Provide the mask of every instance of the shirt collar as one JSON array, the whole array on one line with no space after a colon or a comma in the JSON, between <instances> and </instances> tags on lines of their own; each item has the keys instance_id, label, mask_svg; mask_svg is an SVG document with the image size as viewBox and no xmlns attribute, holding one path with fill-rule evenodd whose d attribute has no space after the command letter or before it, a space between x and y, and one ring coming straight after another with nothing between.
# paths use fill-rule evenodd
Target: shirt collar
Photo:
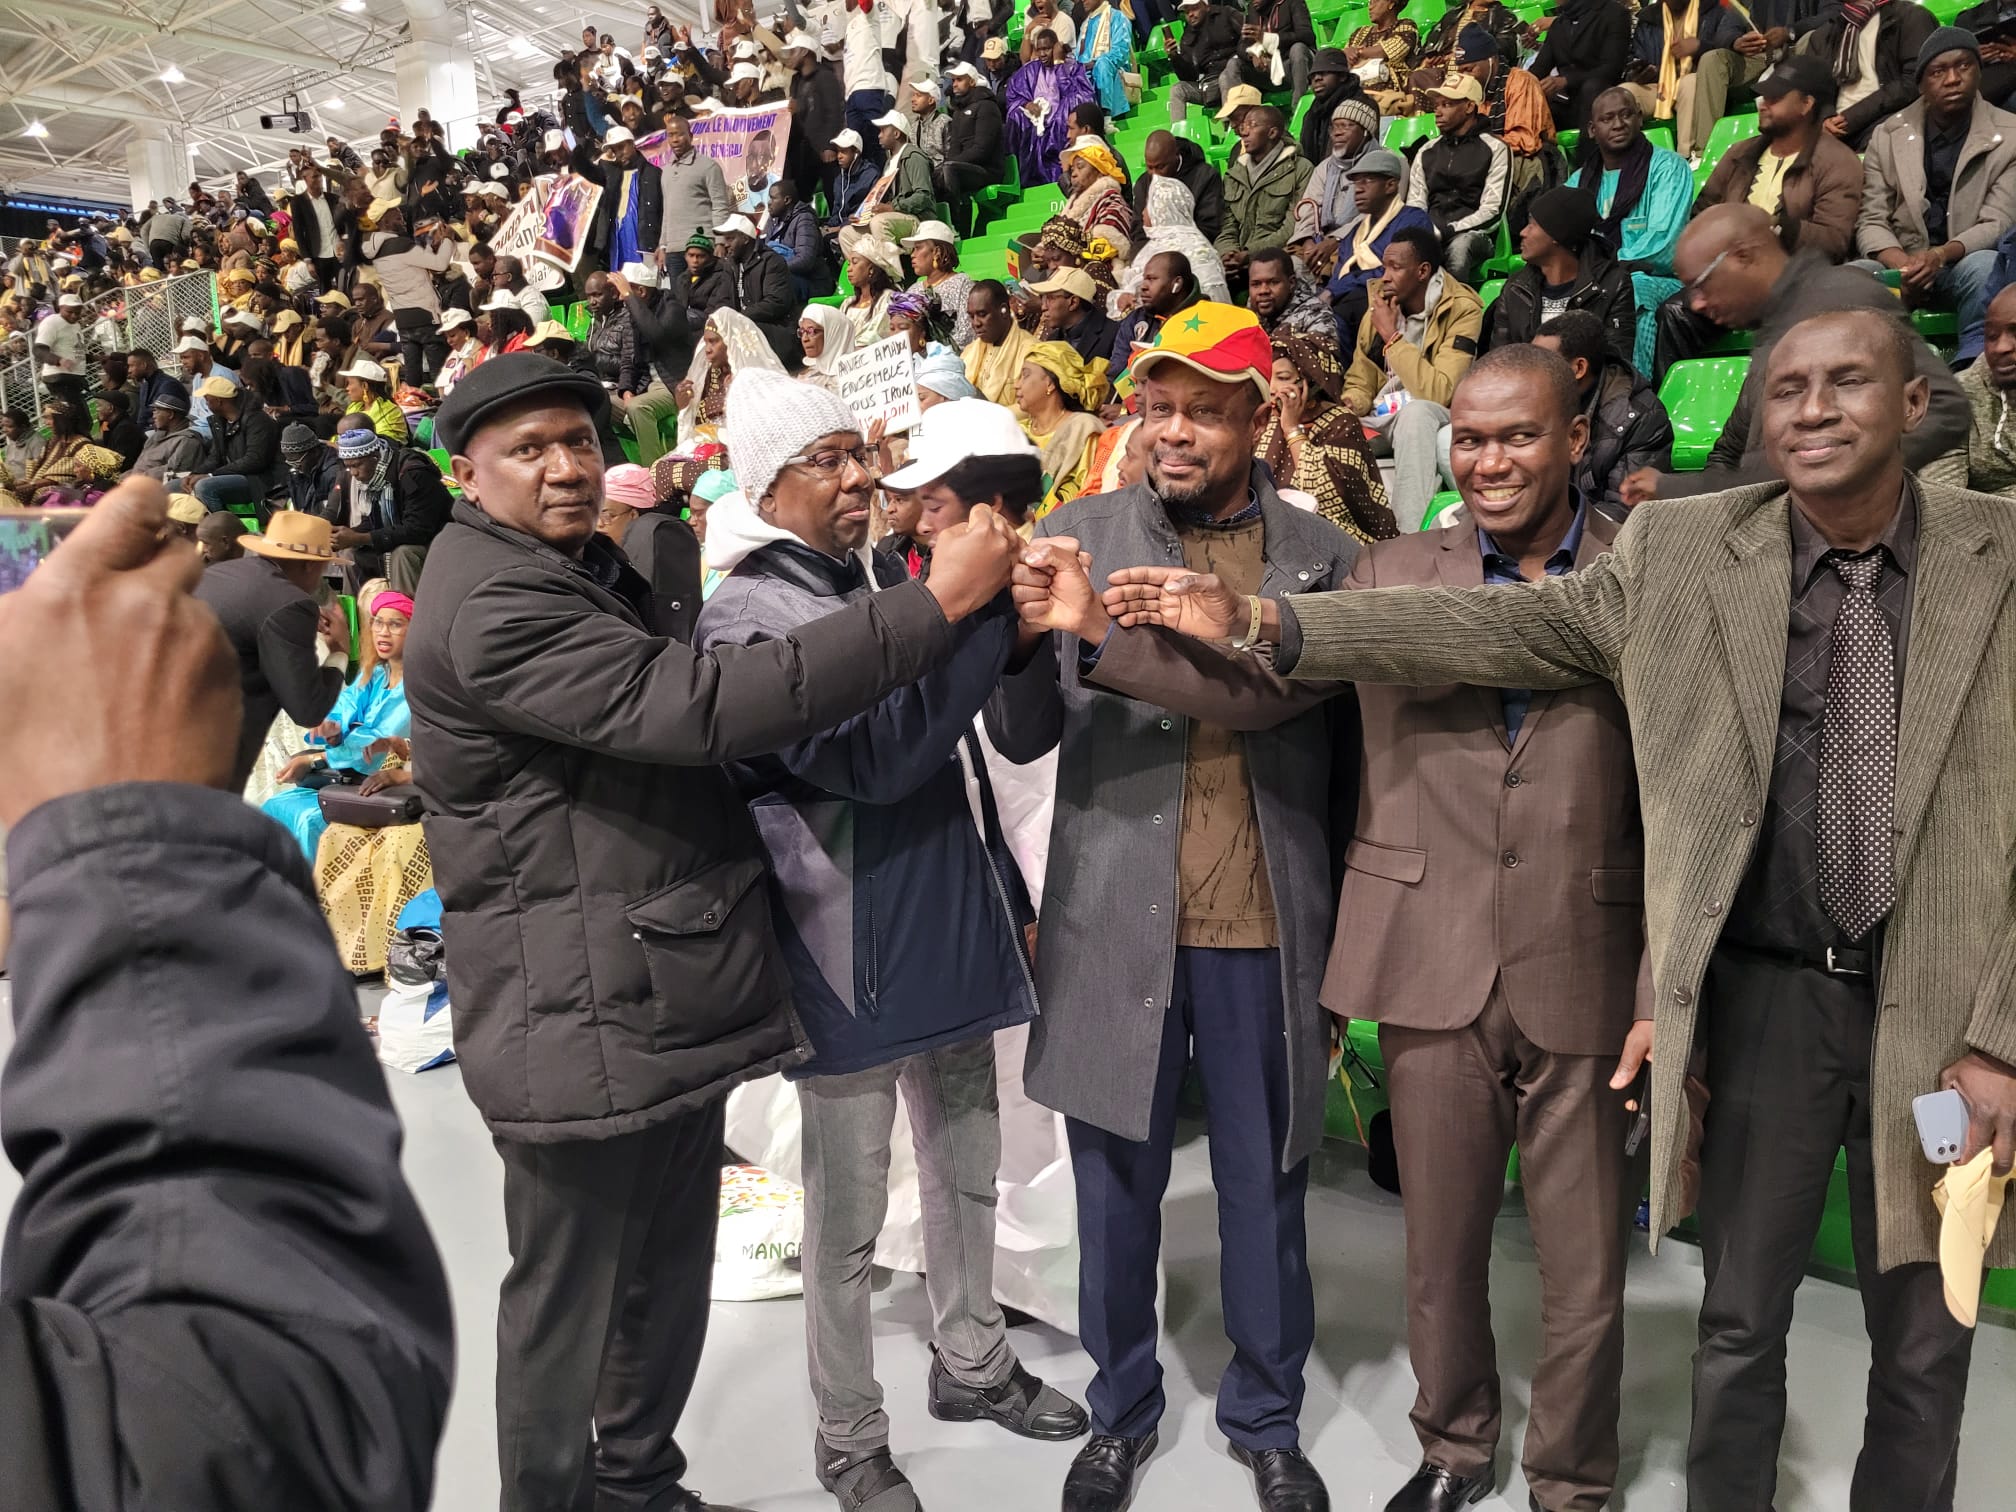
<instances>
[{"instance_id":1,"label":"shirt collar","mask_svg":"<svg viewBox=\"0 0 2016 1512\"><path fill-rule=\"evenodd\" d=\"M1558 575L1572 570L1583 534L1587 510L1586 500L1580 490L1571 485L1570 494L1575 503L1575 509L1569 525L1556 549L1547 559L1544 570L1549 575ZM1522 576L1519 561L1509 553L1505 552L1485 529L1479 525L1476 531L1479 550L1487 569L1496 566L1509 570L1513 576Z\"/></svg>"},{"instance_id":2,"label":"shirt collar","mask_svg":"<svg viewBox=\"0 0 2016 1512\"><path fill-rule=\"evenodd\" d=\"M1803 593L1811 587L1817 573L1835 556L1853 556L1833 548L1788 496L1788 515L1790 523L1792 554L1792 580L1795 593ZM1918 504L1915 486L1907 476L1896 514L1875 548L1884 551L1892 567L1907 578L1914 571L1918 531Z\"/></svg>"}]
</instances>

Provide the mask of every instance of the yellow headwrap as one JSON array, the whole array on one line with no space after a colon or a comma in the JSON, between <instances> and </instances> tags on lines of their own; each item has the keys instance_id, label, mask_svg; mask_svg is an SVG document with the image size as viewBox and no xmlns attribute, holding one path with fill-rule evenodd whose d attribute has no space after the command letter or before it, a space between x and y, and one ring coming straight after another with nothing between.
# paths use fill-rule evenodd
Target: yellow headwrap
<instances>
[{"instance_id":1,"label":"yellow headwrap","mask_svg":"<svg viewBox=\"0 0 2016 1512\"><path fill-rule=\"evenodd\" d=\"M1095 140L1085 145L1073 144L1065 148L1060 155L1060 167L1074 156L1083 157L1101 175L1124 183L1124 173L1113 153L1103 142Z\"/></svg>"},{"instance_id":2,"label":"yellow headwrap","mask_svg":"<svg viewBox=\"0 0 2016 1512\"><path fill-rule=\"evenodd\" d=\"M1085 410L1096 411L1104 401L1107 388L1108 359L1098 357L1088 363L1068 344L1058 341L1037 342L1027 354L1024 360L1050 374L1057 382L1061 392Z\"/></svg>"}]
</instances>

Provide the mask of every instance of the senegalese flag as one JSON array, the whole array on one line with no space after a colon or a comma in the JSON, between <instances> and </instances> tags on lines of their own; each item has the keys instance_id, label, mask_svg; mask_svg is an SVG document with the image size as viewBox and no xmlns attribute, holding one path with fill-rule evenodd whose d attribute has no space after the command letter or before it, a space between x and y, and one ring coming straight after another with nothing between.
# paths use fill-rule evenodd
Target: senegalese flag
<instances>
[{"instance_id":1,"label":"senegalese flag","mask_svg":"<svg viewBox=\"0 0 2016 1512\"><path fill-rule=\"evenodd\" d=\"M1180 310L1164 321L1152 346L1139 350L1128 363L1131 376L1137 384L1164 361L1173 361L1218 381L1251 380L1266 398L1273 361L1271 342L1256 316L1246 309L1229 304L1205 301Z\"/></svg>"}]
</instances>

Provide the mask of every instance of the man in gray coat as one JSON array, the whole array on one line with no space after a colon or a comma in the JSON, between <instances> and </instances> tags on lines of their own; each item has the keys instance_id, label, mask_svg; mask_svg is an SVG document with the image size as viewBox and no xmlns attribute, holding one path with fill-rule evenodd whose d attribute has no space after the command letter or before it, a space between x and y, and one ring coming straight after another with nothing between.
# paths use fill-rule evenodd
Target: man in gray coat
<instances>
[{"instance_id":1,"label":"man in gray coat","mask_svg":"<svg viewBox=\"0 0 2016 1512\"><path fill-rule=\"evenodd\" d=\"M668 121L661 178L662 216L657 247L660 267L669 260L676 267L694 233L706 233L727 219L733 208L719 161L698 154L693 145L690 123L676 116Z\"/></svg>"},{"instance_id":2,"label":"man in gray coat","mask_svg":"<svg viewBox=\"0 0 2016 1512\"><path fill-rule=\"evenodd\" d=\"M509 1269L498 1314L497 1431L505 1512L569 1512L588 1504L698 1512L674 1432L697 1369L708 1313L725 1092L738 1082L805 1058L765 882L767 853L722 762L778 749L857 715L951 654L951 623L984 606L1002 588L1019 541L1005 525L971 531L938 550L931 584L903 584L807 625L801 635L704 653L654 632L652 589L595 527L604 496L598 425L608 405L601 383L532 352L494 357L458 384L436 421L465 498L431 548L406 657L416 781L425 800L464 1080L504 1162ZM781 421L768 434L775 470L811 468L819 433Z\"/></svg>"},{"instance_id":3,"label":"man in gray coat","mask_svg":"<svg viewBox=\"0 0 2016 1512\"><path fill-rule=\"evenodd\" d=\"M1032 1097L1066 1115L1081 1219L1080 1333L1098 1369L1087 1395L1095 1433L1065 1479L1063 1512L1118 1512L1130 1502L1135 1471L1153 1450L1164 1401L1156 1355L1155 1277L1179 1086L1193 1058L1204 1086L1220 1224L1225 1325L1235 1353L1219 1387L1218 1420L1270 1512L1326 1512L1328 1494L1298 1446L1302 1372L1315 1327L1303 1219L1308 1156L1321 1140L1330 1029L1317 1000L1334 918L1331 826L1336 768L1351 773L1356 743L1334 738L1331 710L1312 705L1269 730L1243 735L1102 689L1102 669L1135 651L1136 632L1115 629L1106 637L1058 635L1002 687L989 733L1010 761L1062 747L1036 970L1043 1013L1032 1026L1025 1082ZM1169 324L1134 366L1154 447L1146 481L1120 493L1079 500L1043 519L1036 532L1091 554L1094 580L1129 561L1207 563L1268 595L1339 587L1353 564L1355 545L1335 526L1283 503L1253 456L1272 362L1269 341L1249 311L1207 302Z\"/></svg>"}]
</instances>

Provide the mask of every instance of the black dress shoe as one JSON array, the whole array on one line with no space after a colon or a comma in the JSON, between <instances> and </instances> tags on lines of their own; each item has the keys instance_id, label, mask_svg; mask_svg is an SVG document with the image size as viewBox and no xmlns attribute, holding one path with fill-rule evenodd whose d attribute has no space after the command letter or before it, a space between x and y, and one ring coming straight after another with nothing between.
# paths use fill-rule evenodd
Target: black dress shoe
<instances>
[{"instance_id":1,"label":"black dress shoe","mask_svg":"<svg viewBox=\"0 0 2016 1512\"><path fill-rule=\"evenodd\" d=\"M1299 1449L1251 1449L1232 1443L1229 1450L1234 1459L1253 1470L1260 1504L1267 1512L1329 1512L1330 1502L1325 1485L1312 1464Z\"/></svg>"},{"instance_id":2,"label":"black dress shoe","mask_svg":"<svg viewBox=\"0 0 2016 1512\"><path fill-rule=\"evenodd\" d=\"M947 1421L992 1421L1018 1435L1034 1439L1057 1441L1073 1439L1088 1431L1089 1417L1083 1408L1017 1363L1008 1380L987 1391L964 1385L952 1378L938 1357L934 1346L928 1385L928 1410L933 1417Z\"/></svg>"},{"instance_id":3,"label":"black dress shoe","mask_svg":"<svg viewBox=\"0 0 2016 1512\"><path fill-rule=\"evenodd\" d=\"M1153 1431L1138 1439L1100 1435L1093 1437L1075 1458L1063 1485L1062 1512L1124 1512L1132 1503L1134 1476L1157 1445L1157 1434Z\"/></svg>"},{"instance_id":4,"label":"black dress shoe","mask_svg":"<svg viewBox=\"0 0 2016 1512\"><path fill-rule=\"evenodd\" d=\"M1460 1508L1480 1502L1492 1492L1494 1475L1489 1471L1473 1476L1460 1475L1432 1462L1424 1462L1414 1475L1388 1503L1385 1512L1457 1512Z\"/></svg>"}]
</instances>

